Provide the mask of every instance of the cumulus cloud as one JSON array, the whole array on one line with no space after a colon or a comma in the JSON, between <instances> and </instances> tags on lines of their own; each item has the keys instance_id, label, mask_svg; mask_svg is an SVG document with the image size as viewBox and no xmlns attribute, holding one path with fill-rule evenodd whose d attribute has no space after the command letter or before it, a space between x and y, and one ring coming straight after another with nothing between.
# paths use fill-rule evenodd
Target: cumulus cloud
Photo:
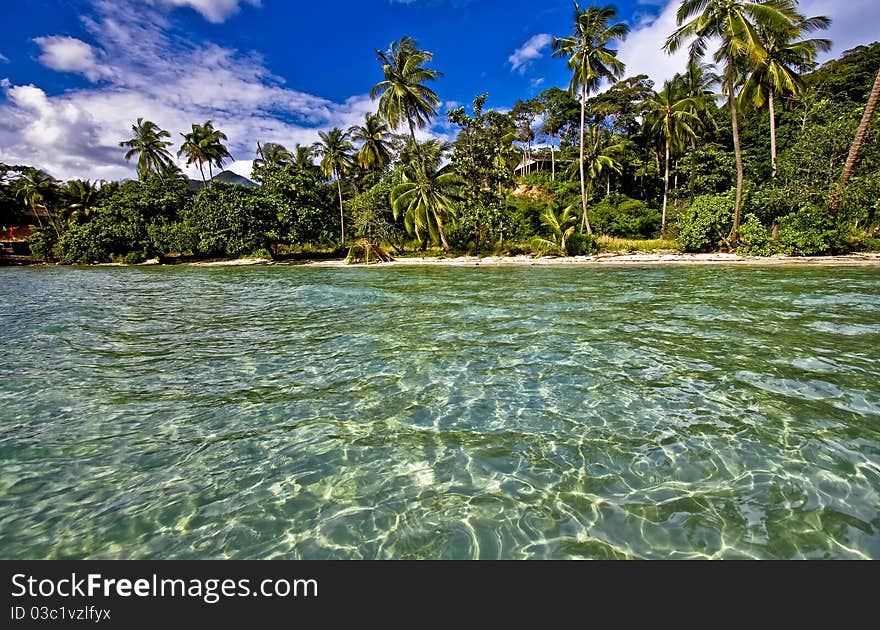
<instances>
[{"instance_id":1,"label":"cumulus cloud","mask_svg":"<svg viewBox=\"0 0 880 630\"><path fill-rule=\"evenodd\" d=\"M0 54L0 62L5 63L9 63L9 59L6 56L1 53Z\"/></svg>"},{"instance_id":2,"label":"cumulus cloud","mask_svg":"<svg viewBox=\"0 0 880 630\"><path fill-rule=\"evenodd\" d=\"M543 56L543 50L551 44L553 37L545 33L541 33L533 36L529 39L509 56L508 60L511 64L513 71L517 71L521 74L525 73L528 63Z\"/></svg>"},{"instance_id":3,"label":"cumulus cloud","mask_svg":"<svg viewBox=\"0 0 880 630\"><path fill-rule=\"evenodd\" d=\"M35 37L34 42L39 46L42 52L38 60L47 67L57 71L78 73L84 75L90 82L95 82L102 78L108 78L111 74L110 70L99 62L94 49L89 44L73 37L60 36Z\"/></svg>"},{"instance_id":4,"label":"cumulus cloud","mask_svg":"<svg viewBox=\"0 0 880 630\"><path fill-rule=\"evenodd\" d=\"M155 6L173 8L182 7L189 7L200 13L207 21L214 23L222 23L232 15L238 13L240 9L240 5L247 4L254 6L260 6L260 0L148 0L149 3Z\"/></svg>"},{"instance_id":5,"label":"cumulus cloud","mask_svg":"<svg viewBox=\"0 0 880 630\"><path fill-rule=\"evenodd\" d=\"M83 21L92 36L88 54L67 56L65 64L53 57L54 69L92 74L108 80L93 87L51 94L36 85L15 85L7 80L0 83L6 97L0 100L0 162L34 164L61 178L84 177L102 179L135 177L135 165L126 163L118 143L130 136L132 122L141 116L172 132L172 139L179 147L180 133L189 130L191 124L211 120L228 135L234 170L248 177L257 142L279 142L291 148L295 143L310 144L317 139L317 131L362 123L365 114L376 110L368 95L356 95L340 103L294 89L267 69L260 57L209 43L198 43L172 35L166 17L158 10L104 0L95 0L95 15ZM195 178L196 172L192 167L186 171Z\"/></svg>"}]
</instances>

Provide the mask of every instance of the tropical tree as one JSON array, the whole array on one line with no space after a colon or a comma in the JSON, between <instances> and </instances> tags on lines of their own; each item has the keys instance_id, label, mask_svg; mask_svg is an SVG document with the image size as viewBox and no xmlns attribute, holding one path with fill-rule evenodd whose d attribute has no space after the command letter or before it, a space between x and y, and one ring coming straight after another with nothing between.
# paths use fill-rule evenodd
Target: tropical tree
<instances>
[{"instance_id":1,"label":"tropical tree","mask_svg":"<svg viewBox=\"0 0 880 630\"><path fill-rule=\"evenodd\" d=\"M678 27L669 37L665 44L666 52L673 53L680 49L687 40L692 40L690 47L691 57L699 59L704 56L711 41L718 41L720 45L715 55L715 61L722 66L722 83L727 95L727 103L730 111L736 168L736 188L734 206L734 218L730 241L735 246L738 240L744 187L744 171L736 93L743 80L743 69L755 65L767 56L756 23L769 30L784 30L797 21L798 15L787 2L772 0L768 2L724 0L683 0L676 15Z\"/></svg>"},{"instance_id":2,"label":"tropical tree","mask_svg":"<svg viewBox=\"0 0 880 630\"><path fill-rule=\"evenodd\" d=\"M801 74L814 68L818 51L828 51L832 45L830 40L821 38L799 39L803 34L829 28L831 20L825 16L807 18L795 12L797 3L793 0L775 0L797 15L793 22L774 28L773 23L758 24L757 28L765 52L754 61L740 95L741 102L759 109L765 106L769 108L772 175L776 176L777 166L776 123L775 106L777 98L797 98L806 88Z\"/></svg>"},{"instance_id":3,"label":"tropical tree","mask_svg":"<svg viewBox=\"0 0 880 630\"><path fill-rule=\"evenodd\" d=\"M172 143L164 139L172 137L169 132L158 127L154 122L139 117L136 122L131 128L134 135L131 139L119 143L120 147L129 149L125 155L125 160L130 161L134 156L138 156L137 169L139 179L143 180L154 174L158 175L163 173L173 165L173 158L167 149Z\"/></svg>"},{"instance_id":4,"label":"tropical tree","mask_svg":"<svg viewBox=\"0 0 880 630\"><path fill-rule=\"evenodd\" d=\"M690 194L692 202L695 196L696 162L697 138L709 127L717 128L716 122L710 111L715 101L715 94L712 87L720 81L720 77L714 72L715 66L691 57L683 74L677 74L673 79L677 91L681 97L688 98L693 102L692 112L697 118L691 122L691 126L695 134L690 137L691 152L690 157Z\"/></svg>"},{"instance_id":5,"label":"tropical tree","mask_svg":"<svg viewBox=\"0 0 880 630\"><path fill-rule=\"evenodd\" d=\"M549 233L547 237L536 237L534 241L535 247L542 253L549 253L568 256L568 239L575 233L577 220L576 210L574 206L569 206L557 214L549 205L540 216L541 223Z\"/></svg>"},{"instance_id":6,"label":"tropical tree","mask_svg":"<svg viewBox=\"0 0 880 630\"><path fill-rule=\"evenodd\" d=\"M363 126L353 126L348 130L352 140L362 143L356 154L356 158L360 167L365 170L374 170L381 171L390 163L392 158L390 146L388 142L391 135L389 125L378 114L367 113Z\"/></svg>"},{"instance_id":7,"label":"tropical tree","mask_svg":"<svg viewBox=\"0 0 880 630\"><path fill-rule=\"evenodd\" d=\"M679 98L674 83L666 80L662 91L647 102L648 108L646 122L652 133L660 139L664 148L665 156L664 179L664 187L661 224L661 234L665 233L666 225L669 189L670 164L673 151L679 151L683 149L685 141L697 137L693 127L699 121L695 111L699 105L691 97Z\"/></svg>"},{"instance_id":8,"label":"tropical tree","mask_svg":"<svg viewBox=\"0 0 880 630\"><path fill-rule=\"evenodd\" d=\"M98 211L98 200L100 189L97 182L87 180L76 179L68 181L63 190L63 196L66 206L67 223L80 224L93 217Z\"/></svg>"},{"instance_id":9,"label":"tropical tree","mask_svg":"<svg viewBox=\"0 0 880 630\"><path fill-rule=\"evenodd\" d=\"M57 193L57 181L47 173L39 169L29 167L22 169L20 176L15 181L15 188L19 199L31 212L37 219L40 228L44 227L41 217L43 213L47 216L57 235L61 235L48 207L48 203Z\"/></svg>"},{"instance_id":10,"label":"tropical tree","mask_svg":"<svg viewBox=\"0 0 880 630\"><path fill-rule=\"evenodd\" d=\"M342 188L342 179L351 169L354 164L353 155L354 147L349 139L349 134L338 128L334 128L329 132L317 132L321 140L313 145L314 151L322 159L320 163L321 170L327 178L336 180L339 202L341 234L341 243L345 244L345 227Z\"/></svg>"},{"instance_id":11,"label":"tropical tree","mask_svg":"<svg viewBox=\"0 0 880 630\"><path fill-rule=\"evenodd\" d=\"M377 50L378 59L382 66L384 80L376 84L370 92L371 99L379 98L379 113L387 122L391 128L396 129L405 122L408 124L411 140L415 144L415 128L424 128L433 116L437 115L440 100L436 93L424 84L441 76L439 72L425 67L433 58L433 53L419 50L416 41L409 37L404 37L392 43L386 51Z\"/></svg>"},{"instance_id":12,"label":"tropical tree","mask_svg":"<svg viewBox=\"0 0 880 630\"><path fill-rule=\"evenodd\" d=\"M321 169L315 165L313 160L315 156L313 148L308 146L302 146L297 142L292 153L293 157L291 162L293 167L296 171L307 173L316 172Z\"/></svg>"},{"instance_id":13,"label":"tropical tree","mask_svg":"<svg viewBox=\"0 0 880 630\"><path fill-rule=\"evenodd\" d=\"M202 131L204 135L202 141L207 152L208 158L209 176L212 181L213 177L212 166L216 165L218 169L222 169L223 162L227 159L233 159L227 148L223 143L227 138L226 134L214 128L212 121L208 120L202 126Z\"/></svg>"},{"instance_id":14,"label":"tropical tree","mask_svg":"<svg viewBox=\"0 0 880 630\"><path fill-rule=\"evenodd\" d=\"M402 214L406 230L420 240L423 251L429 238L435 243L439 243L446 252L450 250L445 233L446 226L455 220L456 212L456 203L461 179L449 165L441 167L443 155L449 146L432 139L413 151L412 157L403 169L404 181L393 188L390 198L395 220Z\"/></svg>"},{"instance_id":15,"label":"tropical tree","mask_svg":"<svg viewBox=\"0 0 880 630\"><path fill-rule=\"evenodd\" d=\"M548 135L550 142L551 166L551 180L555 181L556 167L556 154L555 147L557 138L562 128L566 125L570 108L576 103L569 92L562 90L557 87L552 87L542 92L538 97L538 105L540 113L545 117L539 132Z\"/></svg>"},{"instance_id":16,"label":"tropical tree","mask_svg":"<svg viewBox=\"0 0 880 630\"><path fill-rule=\"evenodd\" d=\"M847 157L838 186L837 192L832 198L829 206L832 213L836 213L839 207L841 195L851 177L863 145L875 111L880 100L880 69L878 73L869 96L863 115Z\"/></svg>"},{"instance_id":17,"label":"tropical tree","mask_svg":"<svg viewBox=\"0 0 880 630\"><path fill-rule=\"evenodd\" d=\"M553 39L553 57L567 57L567 65L573 74L569 89L573 96L579 91L581 104L580 129L580 157L579 164L582 204L582 223L581 230L586 229L588 233L592 233L588 215L588 205L585 169L585 134L586 102L588 94L597 88L602 80L619 78L625 70L625 64L617 58L617 51L608 47L613 41L626 39L630 27L623 23L612 23L617 17L617 9L611 5L602 8L591 6L583 10L575 2L574 25L573 34L569 37Z\"/></svg>"},{"instance_id":18,"label":"tropical tree","mask_svg":"<svg viewBox=\"0 0 880 630\"><path fill-rule=\"evenodd\" d=\"M281 144L269 142L262 146L258 141L257 146L257 153L259 157L254 161L254 166L258 168L271 168L285 165L291 163L295 156Z\"/></svg>"},{"instance_id":19,"label":"tropical tree","mask_svg":"<svg viewBox=\"0 0 880 630\"><path fill-rule=\"evenodd\" d=\"M187 166L194 163L198 166L203 182L207 187L209 181L213 179L213 164L222 169L223 160L232 157L223 142L227 137L224 133L214 128L210 120L201 125L192 124L192 132L180 135L185 139L178 152L178 156L187 155ZM207 163L209 170L209 180L205 179L204 167Z\"/></svg>"},{"instance_id":20,"label":"tropical tree","mask_svg":"<svg viewBox=\"0 0 880 630\"><path fill-rule=\"evenodd\" d=\"M578 164L572 163L569 167L567 174L573 176L573 168L579 168L583 173L585 178L584 187L584 196L589 204L596 183L604 173L607 177L611 172L620 173L622 169L620 163L613 157L625 148L625 142L615 142L617 136L602 128L600 124L590 125L583 136L582 159ZM581 233L586 228L588 232L593 233L585 214L582 213L581 222Z\"/></svg>"}]
</instances>

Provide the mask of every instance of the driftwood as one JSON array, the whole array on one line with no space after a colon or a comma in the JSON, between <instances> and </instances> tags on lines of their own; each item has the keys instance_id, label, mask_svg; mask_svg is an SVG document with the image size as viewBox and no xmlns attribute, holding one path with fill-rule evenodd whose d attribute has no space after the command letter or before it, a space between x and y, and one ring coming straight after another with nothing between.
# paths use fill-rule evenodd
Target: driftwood
<instances>
[{"instance_id":1,"label":"driftwood","mask_svg":"<svg viewBox=\"0 0 880 630\"><path fill-rule=\"evenodd\" d=\"M360 239L349 248L348 254L345 260L345 264L369 264L377 262L390 262L395 259L379 246L368 239Z\"/></svg>"}]
</instances>

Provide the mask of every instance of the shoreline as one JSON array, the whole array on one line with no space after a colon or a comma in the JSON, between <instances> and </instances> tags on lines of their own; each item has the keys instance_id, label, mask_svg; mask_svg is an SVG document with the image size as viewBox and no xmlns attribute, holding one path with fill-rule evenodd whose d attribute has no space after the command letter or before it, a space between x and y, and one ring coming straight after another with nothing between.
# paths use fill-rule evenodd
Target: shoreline
<instances>
[{"instance_id":1,"label":"shoreline","mask_svg":"<svg viewBox=\"0 0 880 630\"><path fill-rule=\"evenodd\" d=\"M817 266L880 266L880 253L851 254L838 256L821 256L799 257L791 256L749 257L732 254L678 254L603 254L591 256L533 258L529 256L463 256L450 258L435 256L420 258L399 258L389 262L379 262L368 264L346 264L344 259L293 261L278 261L246 258L230 260L206 261L183 263L190 266L210 267L215 266L299 266L337 268L383 268L399 266L464 267L491 266L499 267L510 266L670 266L709 265L771 266L788 265Z\"/></svg>"}]
</instances>

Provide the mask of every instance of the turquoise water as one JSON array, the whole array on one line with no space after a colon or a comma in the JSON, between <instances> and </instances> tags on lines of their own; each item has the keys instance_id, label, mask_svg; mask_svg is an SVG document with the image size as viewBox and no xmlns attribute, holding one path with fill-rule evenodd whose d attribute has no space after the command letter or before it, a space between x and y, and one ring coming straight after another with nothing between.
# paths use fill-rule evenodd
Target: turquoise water
<instances>
[{"instance_id":1,"label":"turquoise water","mask_svg":"<svg viewBox=\"0 0 880 630\"><path fill-rule=\"evenodd\" d=\"M880 268L306 268L302 267L214 268L0 268L0 558L880 558Z\"/></svg>"}]
</instances>

